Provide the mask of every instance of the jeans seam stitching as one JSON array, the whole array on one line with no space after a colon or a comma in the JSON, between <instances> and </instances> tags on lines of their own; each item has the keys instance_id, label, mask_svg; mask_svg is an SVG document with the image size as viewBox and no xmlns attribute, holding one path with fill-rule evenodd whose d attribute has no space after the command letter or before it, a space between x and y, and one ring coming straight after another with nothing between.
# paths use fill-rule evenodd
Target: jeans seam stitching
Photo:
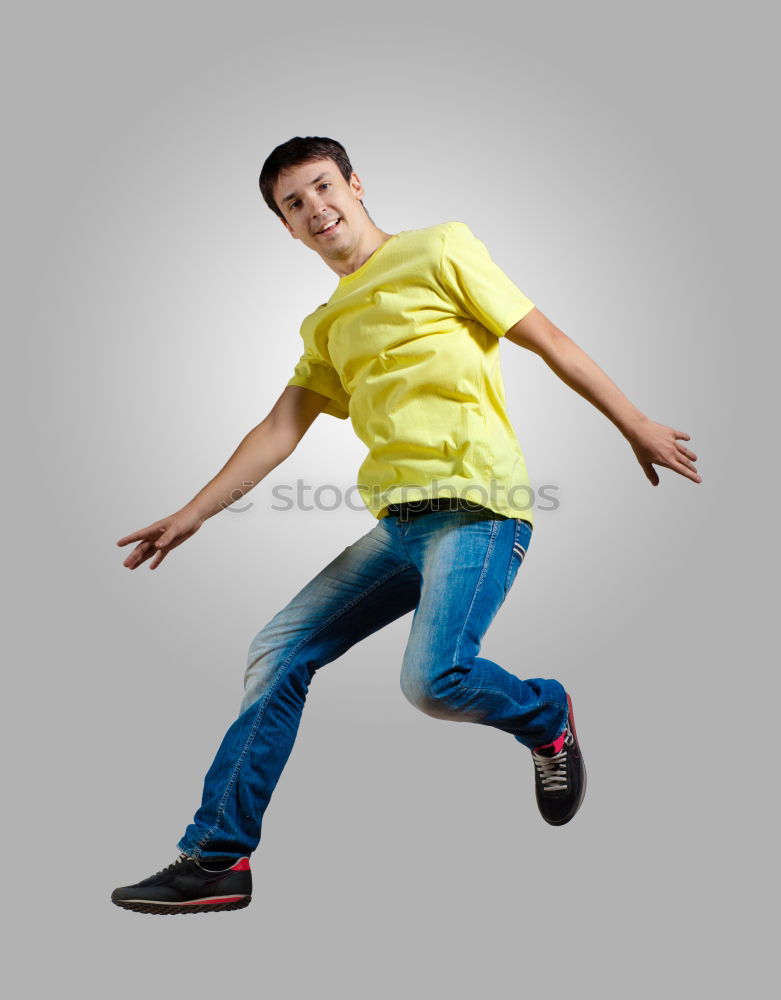
<instances>
[{"instance_id":1,"label":"jeans seam stitching","mask_svg":"<svg viewBox=\"0 0 781 1000\"><path fill-rule=\"evenodd\" d=\"M456 643L454 656L457 663L460 659L460 654L463 636L470 616L475 605L476 598L482 587L487 571L487 564L495 545L496 537L498 533L498 521L492 520L492 525L491 534L487 548L484 557L482 569L476 585Z\"/></svg>"},{"instance_id":2,"label":"jeans seam stitching","mask_svg":"<svg viewBox=\"0 0 781 1000\"><path fill-rule=\"evenodd\" d=\"M515 550L520 534L520 521L516 519L514 532L513 541L508 568L505 578L504 591L506 596L508 594L513 570Z\"/></svg>"},{"instance_id":3,"label":"jeans seam stitching","mask_svg":"<svg viewBox=\"0 0 781 1000\"><path fill-rule=\"evenodd\" d=\"M529 549L521 545L519 541L522 529L522 524L527 523L524 519L516 519L516 524L513 542L513 548L510 559L510 563L505 581L505 597L508 596L512 582L514 582L515 574L520 568ZM515 568L515 558L516 553L519 557L518 562ZM531 533L528 538L531 539Z\"/></svg>"}]
</instances>

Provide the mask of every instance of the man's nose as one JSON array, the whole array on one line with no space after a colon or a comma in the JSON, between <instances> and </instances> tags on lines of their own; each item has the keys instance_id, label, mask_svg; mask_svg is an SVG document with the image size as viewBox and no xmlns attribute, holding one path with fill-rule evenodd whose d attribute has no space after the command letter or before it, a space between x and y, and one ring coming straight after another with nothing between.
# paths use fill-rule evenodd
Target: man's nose
<instances>
[{"instance_id":1,"label":"man's nose","mask_svg":"<svg viewBox=\"0 0 781 1000\"><path fill-rule=\"evenodd\" d=\"M311 217L314 219L325 212L326 208L325 200L319 195L314 195L310 208Z\"/></svg>"}]
</instances>

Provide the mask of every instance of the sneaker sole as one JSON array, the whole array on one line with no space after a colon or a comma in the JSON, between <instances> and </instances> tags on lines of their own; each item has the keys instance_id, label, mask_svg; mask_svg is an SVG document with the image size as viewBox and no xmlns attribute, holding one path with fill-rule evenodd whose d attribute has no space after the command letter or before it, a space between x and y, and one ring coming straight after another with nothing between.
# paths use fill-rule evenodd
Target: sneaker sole
<instances>
[{"instance_id":1,"label":"sneaker sole","mask_svg":"<svg viewBox=\"0 0 781 1000\"><path fill-rule=\"evenodd\" d=\"M214 912L240 909L246 907L251 902L251 895L227 897L217 900L199 900L177 904L140 900L126 900L112 899L115 905L137 912L150 914L169 915L188 913Z\"/></svg>"}]
</instances>

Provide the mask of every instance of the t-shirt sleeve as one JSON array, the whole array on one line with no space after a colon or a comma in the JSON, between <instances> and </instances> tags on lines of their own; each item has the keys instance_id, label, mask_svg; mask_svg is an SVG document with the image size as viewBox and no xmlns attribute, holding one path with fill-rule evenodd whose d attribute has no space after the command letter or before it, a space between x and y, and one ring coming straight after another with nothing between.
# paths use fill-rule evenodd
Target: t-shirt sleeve
<instances>
[{"instance_id":1,"label":"t-shirt sleeve","mask_svg":"<svg viewBox=\"0 0 781 1000\"><path fill-rule=\"evenodd\" d=\"M509 329L536 306L493 261L486 247L464 223L453 222L445 225L441 261L441 277L446 290L461 314L473 318L498 337L502 337Z\"/></svg>"},{"instance_id":2,"label":"t-shirt sleeve","mask_svg":"<svg viewBox=\"0 0 781 1000\"><path fill-rule=\"evenodd\" d=\"M340 419L346 419L349 415L349 395L344 389L338 374L331 364L318 353L314 345L309 344L302 327L302 335L305 349L294 369L294 373L287 383L288 386L298 385L327 397L330 401L321 412L331 415Z\"/></svg>"}]
</instances>

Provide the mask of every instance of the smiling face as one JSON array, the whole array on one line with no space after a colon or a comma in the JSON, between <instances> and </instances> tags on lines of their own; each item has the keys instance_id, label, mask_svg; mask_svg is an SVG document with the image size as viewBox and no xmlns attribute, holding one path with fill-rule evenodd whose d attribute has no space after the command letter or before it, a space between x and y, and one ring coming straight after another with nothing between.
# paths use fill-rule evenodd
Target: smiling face
<instances>
[{"instance_id":1,"label":"smiling face","mask_svg":"<svg viewBox=\"0 0 781 1000\"><path fill-rule=\"evenodd\" d=\"M274 188L274 198L283 215L282 222L290 234L318 253L326 262L346 259L355 251L370 230L374 228L361 202L364 192L358 176L353 172L348 183L344 178L335 162L329 159L320 159L298 165L282 172Z\"/></svg>"}]
</instances>

